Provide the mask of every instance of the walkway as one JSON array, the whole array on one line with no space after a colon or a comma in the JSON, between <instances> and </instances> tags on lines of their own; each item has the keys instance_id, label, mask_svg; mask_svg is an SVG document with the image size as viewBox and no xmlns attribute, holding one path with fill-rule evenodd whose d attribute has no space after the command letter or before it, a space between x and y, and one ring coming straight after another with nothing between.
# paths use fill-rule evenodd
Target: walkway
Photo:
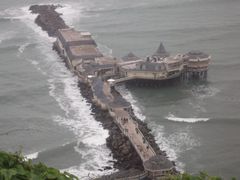
<instances>
[{"instance_id":1,"label":"walkway","mask_svg":"<svg viewBox=\"0 0 240 180\"><path fill-rule=\"evenodd\" d=\"M113 111L115 115L115 121L116 119L118 125L122 131L129 139L134 147L144 163L145 161L149 160L152 157L156 155L156 154L151 146L142 133L138 127L138 123L132 119L128 112L124 110L124 103L121 107L121 104L114 108L113 109ZM119 104L119 100L112 94L110 85L106 82L103 82L103 86L101 86L103 94L110 104L111 103L114 107L114 103ZM98 91L102 91L99 88Z\"/></svg>"},{"instance_id":2,"label":"walkway","mask_svg":"<svg viewBox=\"0 0 240 180\"><path fill-rule=\"evenodd\" d=\"M124 78L114 79L115 81L110 85L113 86L114 86L119 83L127 81L134 79L136 78L134 77L122 77Z\"/></svg>"},{"instance_id":3,"label":"walkway","mask_svg":"<svg viewBox=\"0 0 240 180\"><path fill-rule=\"evenodd\" d=\"M146 161L148 160L152 157L156 155L155 151L153 149L142 133L138 127L138 123L132 119L129 115L127 111L124 110L119 108L120 109L118 109L114 111L117 118L116 119L117 123L120 127L120 128L123 132L129 139L134 147L144 163Z\"/></svg>"}]
</instances>

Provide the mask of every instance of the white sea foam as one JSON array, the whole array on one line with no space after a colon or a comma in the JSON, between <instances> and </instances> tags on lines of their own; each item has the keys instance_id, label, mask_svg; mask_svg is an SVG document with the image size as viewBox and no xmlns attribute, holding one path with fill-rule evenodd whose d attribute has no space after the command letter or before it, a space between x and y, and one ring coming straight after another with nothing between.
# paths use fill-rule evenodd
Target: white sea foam
<instances>
[{"instance_id":1,"label":"white sea foam","mask_svg":"<svg viewBox=\"0 0 240 180\"><path fill-rule=\"evenodd\" d=\"M35 24L35 20L37 16L37 14L33 14L29 11L29 7L27 6L28 7L23 7L19 9L22 11L23 15L18 17L21 21L22 21L31 29L36 33L41 36L47 39L52 42L56 41L55 40L55 38L49 37L47 33L48 32L43 31L40 27Z\"/></svg>"},{"instance_id":2,"label":"white sea foam","mask_svg":"<svg viewBox=\"0 0 240 180\"><path fill-rule=\"evenodd\" d=\"M108 136L108 131L104 130L99 122L97 122L91 114L91 107L81 95L78 86L78 81L68 69L66 68L64 63L52 49L52 43L51 45L52 38L48 38L47 34L40 29L34 22L35 15L30 14L27 6L17 11L21 14L13 13L15 17L19 19L30 27L36 35L32 41L37 44L36 48L42 53L41 57L37 57L34 59L25 57L29 61L48 78L49 90L49 94L55 99L59 106L63 111L65 115L54 115L53 120L57 123L67 128L73 132L78 140L78 145L74 148L81 156L83 159L83 163L75 167L67 169L67 171L72 172L77 175L86 175L90 174L95 175L104 172L98 171L104 166L109 166L109 161L114 159L110 155L110 150L105 146L106 141L105 140ZM19 49L20 52L24 52L26 45ZM81 148L80 144L84 144L85 148ZM65 12L62 16L67 18ZM71 11L68 5L68 11ZM111 170L108 172L112 172L116 170Z\"/></svg>"},{"instance_id":3,"label":"white sea foam","mask_svg":"<svg viewBox=\"0 0 240 180\"><path fill-rule=\"evenodd\" d=\"M22 54L26 48L27 47L31 44L28 42L23 44L18 48L19 53L21 53Z\"/></svg>"},{"instance_id":4,"label":"white sea foam","mask_svg":"<svg viewBox=\"0 0 240 180\"><path fill-rule=\"evenodd\" d=\"M107 165L109 160L113 160L112 157L108 156L110 154L110 150L105 146L105 140L108 136L108 131L104 130L99 122L97 122L91 114L90 105L86 101L81 95L78 86L78 81L67 69L64 64L57 56L56 54L52 52L50 47L45 48L43 47L39 47L47 57L44 60L46 64L43 65L42 69L44 68L47 73L50 92L49 92L52 97L57 101L60 107L65 113L64 117L58 115L53 118L55 122L66 127L74 133L78 139L78 144L83 143L88 148L83 150L80 146L77 145L75 148L76 151L81 154L84 163L83 163L76 167L74 173L77 175L87 175L88 173L93 174L97 173L102 166ZM81 171L77 174L77 169ZM38 65L41 66L41 63Z\"/></svg>"},{"instance_id":5,"label":"white sea foam","mask_svg":"<svg viewBox=\"0 0 240 180\"><path fill-rule=\"evenodd\" d=\"M65 111L67 119L59 117L55 117L54 120L63 125L68 127L79 137L81 137L81 141L85 144L92 145L100 145L105 144L105 140L108 135L108 131L102 129L101 125L97 122L91 114L90 106L81 95L79 89L77 85L77 79L71 76L69 78L67 74L64 78L63 76L51 78L48 80L50 87L50 95L56 99L61 108ZM60 69L56 68L56 71Z\"/></svg>"},{"instance_id":6,"label":"white sea foam","mask_svg":"<svg viewBox=\"0 0 240 180\"><path fill-rule=\"evenodd\" d=\"M16 15L15 11L16 13L16 9L14 8L8 8L6 9L5 9L1 11L0 10L0 14L1 18L6 18L10 17L11 19L11 16Z\"/></svg>"},{"instance_id":7,"label":"white sea foam","mask_svg":"<svg viewBox=\"0 0 240 180\"><path fill-rule=\"evenodd\" d=\"M203 113L207 112L207 110L204 105L204 102L202 101L197 100L199 101L192 101L192 99L190 99L188 104L191 105L189 106L195 110L192 110L198 112Z\"/></svg>"},{"instance_id":8,"label":"white sea foam","mask_svg":"<svg viewBox=\"0 0 240 180\"><path fill-rule=\"evenodd\" d=\"M215 96L216 94L220 92L220 90L214 87L205 85L196 85L195 87L194 85L191 91L193 96L199 99L203 99Z\"/></svg>"},{"instance_id":9,"label":"white sea foam","mask_svg":"<svg viewBox=\"0 0 240 180\"><path fill-rule=\"evenodd\" d=\"M86 146L86 148L78 148L76 145L75 150L80 154L82 155L83 161L81 164L82 165L71 167L64 170L67 171L77 176L81 179L89 179L89 177L93 178L95 177L104 175L112 173L118 171L115 169L108 170L103 171L99 171L100 169L102 170L102 167L110 166L114 166L113 165L112 161L110 164L109 160L111 160L109 157L110 152L106 151L103 151L103 148L106 148L105 145L98 146L94 146L90 145L92 146ZM88 170L86 169L90 169L90 171ZM91 158L94 157L94 159Z\"/></svg>"},{"instance_id":10,"label":"white sea foam","mask_svg":"<svg viewBox=\"0 0 240 180\"><path fill-rule=\"evenodd\" d=\"M102 44L98 43L98 48L99 48L101 52L103 52L104 55L109 56L111 57L113 54L113 50L107 46Z\"/></svg>"},{"instance_id":11,"label":"white sea foam","mask_svg":"<svg viewBox=\"0 0 240 180\"><path fill-rule=\"evenodd\" d=\"M39 152L37 152L30 154L24 156L28 159L34 159L38 158Z\"/></svg>"},{"instance_id":12,"label":"white sea foam","mask_svg":"<svg viewBox=\"0 0 240 180\"><path fill-rule=\"evenodd\" d=\"M62 7L57 8L56 11L64 15L62 17L66 24L70 26L74 26L74 23L80 19L82 15L82 11L83 7L82 4L80 7L78 3L74 3L76 4L61 4Z\"/></svg>"},{"instance_id":13,"label":"white sea foam","mask_svg":"<svg viewBox=\"0 0 240 180\"><path fill-rule=\"evenodd\" d=\"M15 8L11 8L5 9L2 13L3 17L8 19L22 21L24 23L31 29L39 35L48 39L51 41L54 41L55 39L48 36L48 34L44 31L42 31L41 27L35 25L35 19L37 16L37 14L32 14L29 10L29 6L24 6L26 7Z\"/></svg>"},{"instance_id":14,"label":"white sea foam","mask_svg":"<svg viewBox=\"0 0 240 180\"><path fill-rule=\"evenodd\" d=\"M200 141L192 134L191 129L189 126L187 126L181 129L179 129L174 132L170 134L166 134L163 126L157 125L156 125L152 128L153 130L154 135L155 133L157 144L159 145L160 149L166 151L167 155L169 159L176 162L176 166L179 171L184 171L185 165L184 163L178 160L178 158L182 152L184 152L198 146L200 146Z\"/></svg>"},{"instance_id":15,"label":"white sea foam","mask_svg":"<svg viewBox=\"0 0 240 180\"><path fill-rule=\"evenodd\" d=\"M66 127L73 132L78 140L78 144L75 149L83 158L83 162L78 166L71 168L66 170L77 175L89 175L87 174L95 175L104 172L98 171L104 166L110 166L108 161L112 161L114 159L108 155L112 152L106 147L106 140L105 140L108 136L108 131L103 129L100 123L95 120L91 113L90 105L86 101L81 95L78 87L78 83L77 78L73 77L73 76L65 66L61 59L51 50L51 46L47 45L47 43L43 43L38 47L42 52L45 57L41 61L31 60L31 63L37 68L42 71L43 69L45 74L48 78L49 89L49 93L57 102L61 109L65 112L64 116L57 115L53 116L53 120L59 124ZM87 147L83 149L82 148L79 144L83 144ZM108 172L112 172L116 170L112 170Z\"/></svg>"},{"instance_id":16,"label":"white sea foam","mask_svg":"<svg viewBox=\"0 0 240 180\"><path fill-rule=\"evenodd\" d=\"M0 44L4 41L10 39L12 39L16 34L16 33L12 31L8 31L10 32L0 33Z\"/></svg>"},{"instance_id":17,"label":"white sea foam","mask_svg":"<svg viewBox=\"0 0 240 180\"><path fill-rule=\"evenodd\" d=\"M30 62L42 75L47 75L47 73L39 66L39 62L35 60L31 59L27 59L29 58L25 59Z\"/></svg>"},{"instance_id":18,"label":"white sea foam","mask_svg":"<svg viewBox=\"0 0 240 180\"><path fill-rule=\"evenodd\" d=\"M164 126L162 126L155 124L156 125L151 125L153 134L155 135L156 143L159 145L160 149L166 151L167 155L171 161L175 161L176 162L176 166L179 171L184 171L185 165L184 163L178 160L178 156L179 157L181 152L184 152L187 148L187 150L199 145L199 142L195 140L195 138L191 134L189 129L187 128L180 131L180 130L172 134L167 136L165 130ZM143 121L146 119L145 115L143 114L139 104L138 103L136 99L129 90L127 90L124 86L120 86L116 89L130 102L131 102L134 112L137 117Z\"/></svg>"},{"instance_id":19,"label":"white sea foam","mask_svg":"<svg viewBox=\"0 0 240 180\"><path fill-rule=\"evenodd\" d=\"M102 166L107 165L109 160L112 160L112 158L108 156L110 153L105 144L105 140L108 135L107 131L102 129L101 125L97 122L91 114L90 107L80 94L77 84L77 80L72 77L64 77L63 78L61 74L60 77L56 77L49 79L50 89L50 95L55 98L59 105L66 113L66 117L55 116L54 120L59 123L59 124L69 128L75 134L78 139L78 144L74 149L83 157L83 163L75 167L73 172L73 168L68 169L66 170L78 176L81 175L81 176L89 174L96 174ZM78 145L82 143L86 146L86 149L83 149Z\"/></svg>"},{"instance_id":20,"label":"white sea foam","mask_svg":"<svg viewBox=\"0 0 240 180\"><path fill-rule=\"evenodd\" d=\"M123 95L123 97L131 103L134 113L137 117L138 118L143 121L146 119L146 116L143 114L139 104L138 103L136 99L130 91L125 88L125 86L118 86L116 87L119 92Z\"/></svg>"},{"instance_id":21,"label":"white sea foam","mask_svg":"<svg viewBox=\"0 0 240 180\"><path fill-rule=\"evenodd\" d=\"M202 122L200 121L205 122L209 120L209 118L196 118L198 117L186 118L176 117L174 114L170 113L169 114L166 118L167 119L172 121L181 122L193 123L198 122Z\"/></svg>"}]
</instances>

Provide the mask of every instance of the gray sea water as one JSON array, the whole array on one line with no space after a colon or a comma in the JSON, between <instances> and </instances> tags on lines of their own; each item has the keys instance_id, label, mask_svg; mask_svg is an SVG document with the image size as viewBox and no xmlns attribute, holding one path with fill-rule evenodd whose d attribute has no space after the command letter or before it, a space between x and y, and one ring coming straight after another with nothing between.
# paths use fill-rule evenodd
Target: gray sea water
<instances>
[{"instance_id":1,"label":"gray sea water","mask_svg":"<svg viewBox=\"0 0 240 180\"><path fill-rule=\"evenodd\" d=\"M103 1L95 0L42 0L40 4L49 3L61 3L64 7L59 9L67 23L79 30L89 30L93 35L103 52L119 57L123 56L131 51L141 57L151 54L155 51L160 42L164 43L167 50L173 54L184 53L194 49L203 51L212 55L212 60L209 70L208 82L158 88L119 87L119 89L133 105L136 114L144 121L148 123L160 147L166 151L170 159L176 161L178 169L193 173L200 171L206 171L213 175L218 175L228 179L233 176L240 178L240 49L240 0L234 0L108 0ZM100 171L103 166L110 165L109 160L113 160L108 149L105 144L105 138L109 135L94 118L91 113L90 107L81 96L77 87L77 80L66 68L56 53L51 50L51 43L55 41L34 24L34 16L27 11L30 4L39 4L37 0L26 1L22 0L0 0L0 130L0 150L14 151L19 150L35 161L42 161L52 166L74 173L82 179L88 179L88 174L93 177L107 172ZM115 172L111 170L107 173Z\"/></svg>"}]
</instances>

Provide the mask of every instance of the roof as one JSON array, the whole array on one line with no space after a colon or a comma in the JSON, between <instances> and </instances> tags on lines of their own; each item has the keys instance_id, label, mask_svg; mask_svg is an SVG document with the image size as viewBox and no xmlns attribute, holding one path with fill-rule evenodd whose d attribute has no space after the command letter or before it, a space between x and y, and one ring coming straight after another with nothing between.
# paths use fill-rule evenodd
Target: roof
<instances>
[{"instance_id":1,"label":"roof","mask_svg":"<svg viewBox=\"0 0 240 180\"><path fill-rule=\"evenodd\" d=\"M112 108L122 108L129 107L132 105L127 101L125 100L119 92L114 89L112 89L112 94L114 98L114 101L111 102L110 105Z\"/></svg>"},{"instance_id":2,"label":"roof","mask_svg":"<svg viewBox=\"0 0 240 180\"><path fill-rule=\"evenodd\" d=\"M129 53L123 57L121 58L125 61L128 61L139 60L140 58L136 56L136 55L131 52Z\"/></svg>"},{"instance_id":3,"label":"roof","mask_svg":"<svg viewBox=\"0 0 240 180\"><path fill-rule=\"evenodd\" d=\"M188 51L187 56L192 59L203 58L208 58L209 56L209 55L204 53L200 51L193 50L189 52Z\"/></svg>"},{"instance_id":4,"label":"roof","mask_svg":"<svg viewBox=\"0 0 240 180\"><path fill-rule=\"evenodd\" d=\"M101 53L95 46L91 45L83 45L79 46L70 46L69 49L70 54L71 58L71 59L78 58L88 59L88 58L92 59L90 58L102 57L103 55Z\"/></svg>"},{"instance_id":5,"label":"roof","mask_svg":"<svg viewBox=\"0 0 240 180\"><path fill-rule=\"evenodd\" d=\"M168 56L170 57L166 57L164 60L164 62L168 64L173 63L182 62L182 59L175 57L174 57Z\"/></svg>"},{"instance_id":6,"label":"roof","mask_svg":"<svg viewBox=\"0 0 240 180\"><path fill-rule=\"evenodd\" d=\"M137 64L145 61L138 59L140 60L135 60L131 61L123 62L118 63L118 65L125 69L137 69Z\"/></svg>"},{"instance_id":7,"label":"roof","mask_svg":"<svg viewBox=\"0 0 240 180\"><path fill-rule=\"evenodd\" d=\"M131 106L131 104L124 99L121 95L120 93L113 89L112 92L113 99L110 98L110 100L104 93L104 82L99 78L95 78L94 80L93 78L92 86L94 94L95 95L96 95L98 99L99 99L104 103L107 105L108 105L113 108L123 108Z\"/></svg>"},{"instance_id":8,"label":"roof","mask_svg":"<svg viewBox=\"0 0 240 180\"><path fill-rule=\"evenodd\" d=\"M166 156L162 155L157 155L152 157L144 163L144 167L149 170L166 170L170 169L174 167L173 163L168 159L167 158Z\"/></svg>"},{"instance_id":9,"label":"roof","mask_svg":"<svg viewBox=\"0 0 240 180\"><path fill-rule=\"evenodd\" d=\"M104 83L100 78L95 78L94 80L93 78L92 86L94 94L95 95L96 95L98 99L102 99L100 100L106 104L108 104L108 102L109 102L103 91L103 87Z\"/></svg>"},{"instance_id":10,"label":"roof","mask_svg":"<svg viewBox=\"0 0 240 180\"><path fill-rule=\"evenodd\" d=\"M61 35L66 42L78 41L85 40L91 40L92 38L90 33L88 32L83 32L74 30L76 29L70 28L66 28L68 29L60 29L58 30Z\"/></svg>"},{"instance_id":11,"label":"roof","mask_svg":"<svg viewBox=\"0 0 240 180\"><path fill-rule=\"evenodd\" d=\"M136 63L134 64L129 64L121 66L123 69L132 70L136 70L137 68L137 64Z\"/></svg>"},{"instance_id":12,"label":"roof","mask_svg":"<svg viewBox=\"0 0 240 180\"><path fill-rule=\"evenodd\" d=\"M143 62L145 63L140 63L138 67L140 68L137 70L148 71L157 71L164 70L165 68L165 66L163 62L159 63L159 62L154 63L152 62Z\"/></svg>"},{"instance_id":13,"label":"roof","mask_svg":"<svg viewBox=\"0 0 240 180\"><path fill-rule=\"evenodd\" d=\"M92 63L87 64L83 64L84 73L85 72L88 74L96 74L94 73L100 70L105 69L106 69L106 70L114 68L113 67L113 65L111 64L102 64L104 65L100 64L96 64L92 62Z\"/></svg>"},{"instance_id":14,"label":"roof","mask_svg":"<svg viewBox=\"0 0 240 180\"><path fill-rule=\"evenodd\" d=\"M105 56L97 58L96 59L95 61L99 64L113 64L117 62L115 58L103 55Z\"/></svg>"},{"instance_id":15,"label":"roof","mask_svg":"<svg viewBox=\"0 0 240 180\"><path fill-rule=\"evenodd\" d=\"M160 43L160 44L157 50L153 55L154 56L164 57L162 58L167 57L169 56L169 54L166 50L163 44L164 43Z\"/></svg>"}]
</instances>

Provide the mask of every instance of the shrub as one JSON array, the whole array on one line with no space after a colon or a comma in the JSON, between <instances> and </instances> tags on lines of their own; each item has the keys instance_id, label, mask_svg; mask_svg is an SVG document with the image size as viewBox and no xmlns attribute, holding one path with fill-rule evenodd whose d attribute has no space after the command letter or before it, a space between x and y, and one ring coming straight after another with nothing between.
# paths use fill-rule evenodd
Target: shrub
<instances>
[{"instance_id":1,"label":"shrub","mask_svg":"<svg viewBox=\"0 0 240 180\"><path fill-rule=\"evenodd\" d=\"M0 151L0 180L78 180L78 178L66 172L61 173L60 171L54 168L48 167L45 165L41 163L36 164L32 164L32 161L25 158L19 153L11 154L13 153L8 153Z\"/></svg>"},{"instance_id":2,"label":"shrub","mask_svg":"<svg viewBox=\"0 0 240 180\"><path fill-rule=\"evenodd\" d=\"M208 175L206 172L200 172L199 174L195 175L191 175L187 173L180 174L176 176L169 176L169 178L167 179L172 180L224 180L221 177L213 176ZM236 180L236 178L232 178L232 180Z\"/></svg>"}]
</instances>

